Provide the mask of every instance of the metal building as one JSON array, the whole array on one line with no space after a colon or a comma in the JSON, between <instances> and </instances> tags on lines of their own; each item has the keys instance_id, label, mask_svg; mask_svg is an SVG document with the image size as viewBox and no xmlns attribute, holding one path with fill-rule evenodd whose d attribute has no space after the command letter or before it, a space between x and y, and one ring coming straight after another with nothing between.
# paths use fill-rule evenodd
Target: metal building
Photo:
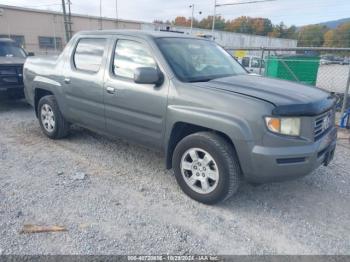
<instances>
[{"instance_id":1,"label":"metal building","mask_svg":"<svg viewBox=\"0 0 350 262\"><path fill-rule=\"evenodd\" d=\"M0 5L0 37L8 37L13 39L27 50L36 54L46 54L59 53L66 43L65 36L63 17L62 13L58 12L26 8L4 5ZM82 30L95 30L99 29L102 21L102 29L149 29L154 30L153 24L144 22L125 20L118 20L110 18L102 18L95 16L72 14L71 18L72 22L72 34Z\"/></svg>"},{"instance_id":2,"label":"metal building","mask_svg":"<svg viewBox=\"0 0 350 262\"><path fill-rule=\"evenodd\" d=\"M37 55L60 53L66 43L63 16L61 12L42 10L5 5L0 5L0 37L8 37L14 39L19 45L24 47L28 51L33 52ZM145 22L129 20L109 18L76 14L72 14L71 19L72 35L77 32L83 30L97 30L101 28L106 29L124 29L155 30L166 29L168 26L164 24L157 24ZM297 47L297 40L283 39L253 35L216 31L215 38L218 43L228 48L241 47ZM211 30L199 29L193 28L193 34L211 34ZM186 34L190 34L190 29L185 27L178 27L176 26L169 29L181 31Z\"/></svg>"}]
</instances>

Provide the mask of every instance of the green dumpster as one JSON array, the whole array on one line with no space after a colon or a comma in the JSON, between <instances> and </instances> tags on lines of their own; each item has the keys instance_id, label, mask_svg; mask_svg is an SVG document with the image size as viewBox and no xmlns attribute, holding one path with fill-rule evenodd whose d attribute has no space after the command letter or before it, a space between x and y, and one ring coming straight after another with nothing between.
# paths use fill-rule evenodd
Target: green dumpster
<instances>
[{"instance_id":1,"label":"green dumpster","mask_svg":"<svg viewBox=\"0 0 350 262\"><path fill-rule=\"evenodd\" d=\"M306 84L315 86L317 81L317 75L320 63L320 57L311 56L295 55L283 56L272 56L268 57L267 61L267 65L265 73L266 76L276 78L294 81Z\"/></svg>"}]
</instances>

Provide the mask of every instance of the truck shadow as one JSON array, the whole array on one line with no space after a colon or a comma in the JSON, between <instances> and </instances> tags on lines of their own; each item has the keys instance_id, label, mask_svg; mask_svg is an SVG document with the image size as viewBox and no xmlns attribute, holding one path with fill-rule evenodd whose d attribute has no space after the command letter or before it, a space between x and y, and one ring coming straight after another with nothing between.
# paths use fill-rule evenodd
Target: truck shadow
<instances>
[{"instance_id":1,"label":"truck shadow","mask_svg":"<svg viewBox=\"0 0 350 262\"><path fill-rule=\"evenodd\" d=\"M26 103L25 99L16 100L10 99L5 95L4 94L0 94L0 113L7 112L11 112L16 111L18 112L32 110L31 106L30 105Z\"/></svg>"},{"instance_id":2,"label":"truck shadow","mask_svg":"<svg viewBox=\"0 0 350 262\"><path fill-rule=\"evenodd\" d=\"M344 176L340 167L345 167L348 163L340 156L348 152L338 152L350 149L340 148L336 154L334 162L328 167L321 167L308 176L294 180L278 183L263 184L258 186L254 186L244 181L241 187L237 193L232 198L225 202L218 205L221 208L227 209L232 211L238 208L245 208L252 204L251 207L258 205L265 206L271 206L278 209L300 207L308 203L313 207L313 202L319 203L322 198L323 204L327 204L331 207L335 197L344 198L339 191L343 189L350 193L350 191L345 188L350 187L350 182L349 177L345 178L345 184L339 185L337 174ZM72 126L70 134L67 138L72 144L89 147L93 146L97 154L108 160L110 158L112 163L114 158L118 158L123 162L128 163L133 161L133 159L138 159L135 168L161 171L161 173L169 175L172 171L167 171L164 166L164 155L159 152L122 139L114 138L96 133L77 126ZM177 187L175 178L172 186ZM115 165L108 168L117 168ZM159 181L160 184L165 181Z\"/></svg>"},{"instance_id":3,"label":"truck shadow","mask_svg":"<svg viewBox=\"0 0 350 262\"><path fill-rule=\"evenodd\" d=\"M218 205L218 207L228 214L245 214L252 220L261 226L268 226L269 220L273 223L275 227L290 227L285 224L280 224L281 221L286 221L291 220L299 221L300 225L307 224L327 230L331 228L336 231L339 230L344 221L350 219L349 209L350 193L349 189L350 183L349 176L341 170L345 165L339 155L337 160L328 167L321 167L308 176L291 181L253 186L245 182L236 195L227 201ZM338 221L340 227L335 225L333 221Z\"/></svg>"}]
</instances>

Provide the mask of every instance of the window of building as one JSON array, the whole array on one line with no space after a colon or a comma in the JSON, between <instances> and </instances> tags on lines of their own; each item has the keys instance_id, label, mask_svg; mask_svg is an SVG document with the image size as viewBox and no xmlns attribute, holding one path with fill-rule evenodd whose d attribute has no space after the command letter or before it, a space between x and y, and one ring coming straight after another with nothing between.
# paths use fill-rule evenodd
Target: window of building
<instances>
[{"instance_id":1,"label":"window of building","mask_svg":"<svg viewBox=\"0 0 350 262\"><path fill-rule=\"evenodd\" d=\"M79 70L87 71L92 72L98 72L101 66L102 62L103 54L107 43L106 39L96 38L84 38L80 39L76 48L73 59L75 67Z\"/></svg>"},{"instance_id":2,"label":"window of building","mask_svg":"<svg viewBox=\"0 0 350 262\"><path fill-rule=\"evenodd\" d=\"M141 67L150 67L157 68L157 65L151 54L147 48L142 44L134 41L128 40L118 40L115 50L113 69L113 72L116 76L128 78L133 78L135 69Z\"/></svg>"},{"instance_id":3,"label":"window of building","mask_svg":"<svg viewBox=\"0 0 350 262\"><path fill-rule=\"evenodd\" d=\"M39 47L42 49L61 49L62 47L62 39L59 37L49 37L39 36Z\"/></svg>"},{"instance_id":4,"label":"window of building","mask_svg":"<svg viewBox=\"0 0 350 262\"><path fill-rule=\"evenodd\" d=\"M25 40L23 35L6 35L2 34L1 36L0 34L0 38L9 38L15 41L17 46L20 47L24 48L25 46Z\"/></svg>"}]
</instances>

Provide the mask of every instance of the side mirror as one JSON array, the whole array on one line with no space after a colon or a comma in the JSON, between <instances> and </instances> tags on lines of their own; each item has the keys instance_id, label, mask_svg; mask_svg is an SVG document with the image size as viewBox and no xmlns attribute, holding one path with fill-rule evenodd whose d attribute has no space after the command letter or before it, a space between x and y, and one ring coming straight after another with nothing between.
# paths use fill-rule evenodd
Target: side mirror
<instances>
[{"instance_id":1,"label":"side mirror","mask_svg":"<svg viewBox=\"0 0 350 262\"><path fill-rule=\"evenodd\" d=\"M28 58L30 56L34 56L35 55L34 52L28 52L27 54Z\"/></svg>"},{"instance_id":2,"label":"side mirror","mask_svg":"<svg viewBox=\"0 0 350 262\"><path fill-rule=\"evenodd\" d=\"M139 67L141 68L136 68L134 74L134 82L140 84L160 84L162 77L158 70L154 69L156 68L148 67Z\"/></svg>"}]
</instances>

